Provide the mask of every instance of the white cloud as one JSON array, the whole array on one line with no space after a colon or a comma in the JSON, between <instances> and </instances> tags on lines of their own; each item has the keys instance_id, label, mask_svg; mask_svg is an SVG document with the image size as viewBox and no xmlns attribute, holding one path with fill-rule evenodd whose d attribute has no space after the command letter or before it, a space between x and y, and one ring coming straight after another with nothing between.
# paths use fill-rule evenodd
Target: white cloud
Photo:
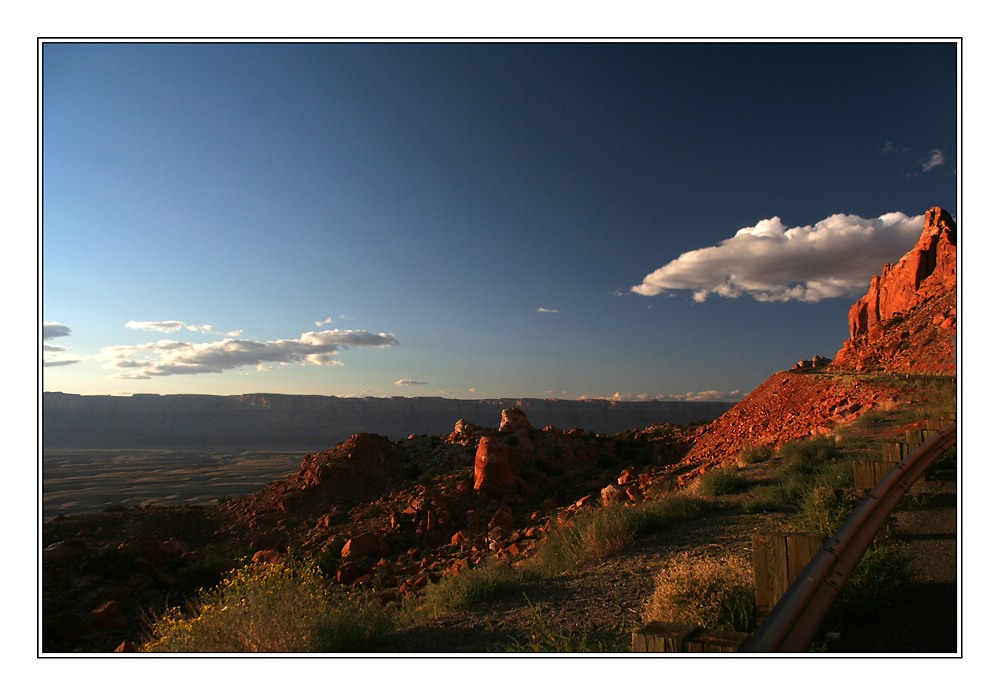
<instances>
[{"instance_id":1,"label":"white cloud","mask_svg":"<svg viewBox=\"0 0 1000 696\"><path fill-rule=\"evenodd\" d=\"M918 239L922 229L923 215L908 217L898 211L872 219L865 219L855 215L835 214L813 225L789 228L777 217L759 221L755 226L743 228L717 245L686 252L647 276L642 283L631 288L634 293L651 296L674 290L692 290L694 302L703 302L713 294L725 298L735 298L747 294L761 302L796 300L809 303L836 297L851 297L867 290L872 277L887 263L896 262Z\"/></svg>"},{"instance_id":2,"label":"white cloud","mask_svg":"<svg viewBox=\"0 0 1000 696\"><path fill-rule=\"evenodd\" d=\"M945 160L944 150L940 149L933 149L930 153L928 159L922 164L921 168L922 172L927 172L943 164Z\"/></svg>"},{"instance_id":3,"label":"white cloud","mask_svg":"<svg viewBox=\"0 0 1000 696\"><path fill-rule=\"evenodd\" d=\"M233 338L207 343L192 343L167 339L143 344L105 347L100 352L100 357L108 368L120 371L117 377L125 379L149 379L153 377L184 374L219 373L227 370L245 367L268 368L270 363L339 366L344 364L335 358L341 350L354 347L388 347L399 343L392 334L342 330L327 330L303 333L298 339L284 339L264 342Z\"/></svg>"},{"instance_id":4,"label":"white cloud","mask_svg":"<svg viewBox=\"0 0 1000 696\"><path fill-rule=\"evenodd\" d=\"M328 316L324 320L314 321L314 324L319 327L326 325L330 325L334 323L332 316ZM339 319L343 321L351 321L355 320L355 317L343 313L338 315Z\"/></svg>"},{"instance_id":5,"label":"white cloud","mask_svg":"<svg viewBox=\"0 0 1000 696\"><path fill-rule=\"evenodd\" d=\"M411 386L426 385L428 382L411 379L400 379L393 383L397 386Z\"/></svg>"},{"instance_id":6,"label":"white cloud","mask_svg":"<svg viewBox=\"0 0 1000 696\"><path fill-rule=\"evenodd\" d=\"M235 337L242 334L242 330L236 330L227 332L223 332L212 325L208 324L195 325L176 320L158 321L137 321L131 320L125 323L126 328L164 333L173 333L182 330L197 332L217 334L223 334L231 337Z\"/></svg>"},{"instance_id":7,"label":"white cloud","mask_svg":"<svg viewBox=\"0 0 1000 696\"><path fill-rule=\"evenodd\" d=\"M899 146L893 141L888 141L882 146L881 151L882 154L892 154L909 152L912 148Z\"/></svg>"},{"instance_id":8,"label":"white cloud","mask_svg":"<svg viewBox=\"0 0 1000 696\"><path fill-rule=\"evenodd\" d=\"M551 309L543 307L539 307L536 311L536 312L541 313L559 313L559 309Z\"/></svg>"}]
</instances>

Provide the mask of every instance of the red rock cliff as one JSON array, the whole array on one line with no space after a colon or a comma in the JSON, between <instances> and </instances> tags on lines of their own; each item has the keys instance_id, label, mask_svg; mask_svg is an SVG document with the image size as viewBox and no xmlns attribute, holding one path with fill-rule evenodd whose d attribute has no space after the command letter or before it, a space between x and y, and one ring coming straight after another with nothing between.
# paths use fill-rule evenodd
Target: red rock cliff
<instances>
[{"instance_id":1,"label":"red rock cliff","mask_svg":"<svg viewBox=\"0 0 1000 696\"><path fill-rule=\"evenodd\" d=\"M931 373L955 373L955 339L957 320L957 235L955 222L947 211L935 206L926 212L923 232L915 246L894 265L886 264L880 276L873 276L868 293L849 310L850 336L831 365L836 370L880 371Z\"/></svg>"}]
</instances>

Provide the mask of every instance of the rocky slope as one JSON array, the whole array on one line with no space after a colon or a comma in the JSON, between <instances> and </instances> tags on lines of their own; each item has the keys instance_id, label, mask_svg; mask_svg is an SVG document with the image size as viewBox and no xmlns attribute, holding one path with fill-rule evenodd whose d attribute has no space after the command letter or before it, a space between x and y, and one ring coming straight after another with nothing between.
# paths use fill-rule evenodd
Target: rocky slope
<instances>
[{"instance_id":1,"label":"rocky slope","mask_svg":"<svg viewBox=\"0 0 1000 696\"><path fill-rule=\"evenodd\" d=\"M820 369L795 369L772 376L726 413L697 432L695 445L672 470L684 484L713 466L735 462L743 448L750 445L778 446L784 442L829 432L836 426L847 424L874 408L890 408L908 397L905 382L889 380L872 381L873 374L956 376L957 284L957 228L950 214L937 206L926 211L923 232L914 247L895 264L886 264L880 276L874 276L868 293L849 309L850 336L832 363Z\"/></svg>"}]
</instances>

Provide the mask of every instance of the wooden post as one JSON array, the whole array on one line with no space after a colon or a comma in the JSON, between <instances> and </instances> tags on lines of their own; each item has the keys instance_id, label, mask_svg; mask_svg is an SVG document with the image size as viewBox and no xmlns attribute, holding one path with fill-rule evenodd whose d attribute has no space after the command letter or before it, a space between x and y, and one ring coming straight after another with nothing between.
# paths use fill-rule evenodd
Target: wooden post
<instances>
[{"instance_id":1,"label":"wooden post","mask_svg":"<svg viewBox=\"0 0 1000 696\"><path fill-rule=\"evenodd\" d=\"M802 570L824 543L824 536L813 533L795 533L791 534L763 534L754 536L752 542L752 553L755 582L755 598L758 615L762 616L770 611Z\"/></svg>"},{"instance_id":2,"label":"wooden post","mask_svg":"<svg viewBox=\"0 0 1000 696\"><path fill-rule=\"evenodd\" d=\"M632 634L632 652L682 652L684 639L697 630L697 626L692 625L657 621L653 621L642 626L639 631Z\"/></svg>"},{"instance_id":3,"label":"wooden post","mask_svg":"<svg viewBox=\"0 0 1000 696\"><path fill-rule=\"evenodd\" d=\"M749 636L745 633L729 631L712 630L698 627L694 625L654 621L644 625L636 632L632 633L632 652L737 652Z\"/></svg>"},{"instance_id":4,"label":"wooden post","mask_svg":"<svg viewBox=\"0 0 1000 696\"><path fill-rule=\"evenodd\" d=\"M894 464L903 458L903 443L895 442L883 442L883 456L882 461L887 462L892 462Z\"/></svg>"}]
</instances>

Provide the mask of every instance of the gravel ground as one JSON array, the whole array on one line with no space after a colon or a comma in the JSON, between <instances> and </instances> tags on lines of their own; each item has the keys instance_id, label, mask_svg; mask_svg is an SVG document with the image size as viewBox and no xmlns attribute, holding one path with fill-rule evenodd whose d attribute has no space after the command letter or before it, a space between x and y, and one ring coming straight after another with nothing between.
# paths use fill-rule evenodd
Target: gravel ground
<instances>
[{"instance_id":1,"label":"gravel ground","mask_svg":"<svg viewBox=\"0 0 1000 696\"><path fill-rule=\"evenodd\" d=\"M678 553L691 550L731 552L750 558L752 534L756 531L777 528L783 518L777 515L768 519L740 514L737 508L712 512L703 519L679 524L673 529L643 538L626 551L582 569L554 578L524 582L519 592L478 604L465 611L451 613L393 635L379 652L392 653L483 653L522 652L534 633L551 631L586 643L583 650L599 652L629 652L631 645L631 633L643 623L641 617L643 606L653 593L656 575Z\"/></svg>"},{"instance_id":2,"label":"gravel ground","mask_svg":"<svg viewBox=\"0 0 1000 696\"><path fill-rule=\"evenodd\" d=\"M960 654L959 625L957 490L957 480L952 472L942 472L941 477L914 486L902 510L895 512L895 537L905 543L913 582L907 593L886 616L849 627L842 632L840 640L830 647L837 653Z\"/></svg>"}]
</instances>

